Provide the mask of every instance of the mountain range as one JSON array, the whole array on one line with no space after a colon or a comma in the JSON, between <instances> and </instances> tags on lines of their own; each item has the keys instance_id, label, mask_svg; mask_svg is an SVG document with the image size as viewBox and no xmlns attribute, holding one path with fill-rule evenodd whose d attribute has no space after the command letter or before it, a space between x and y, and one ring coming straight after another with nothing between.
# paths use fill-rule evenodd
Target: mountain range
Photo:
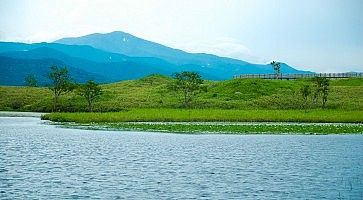
<instances>
[{"instance_id":1,"label":"mountain range","mask_svg":"<svg viewBox=\"0 0 363 200\"><path fill-rule=\"evenodd\" d=\"M25 85L24 79L29 74L34 74L40 85L46 85L49 81L47 77L50 65L67 66L74 81L82 83L91 79L101 83L108 83L123 80L135 79L152 74L161 74L170 76L174 73L182 71L195 71L201 74L204 79L215 80L222 80L231 79L233 75L244 74L274 73L271 65L253 64L240 60L202 53L190 53L139 38L127 33L118 31L104 34L97 33L79 37L69 38L65 38L49 43L32 43L32 44L9 42L0 42L0 85ZM310 73L312 72L301 71L282 63L281 68L282 73Z\"/></svg>"}]
</instances>

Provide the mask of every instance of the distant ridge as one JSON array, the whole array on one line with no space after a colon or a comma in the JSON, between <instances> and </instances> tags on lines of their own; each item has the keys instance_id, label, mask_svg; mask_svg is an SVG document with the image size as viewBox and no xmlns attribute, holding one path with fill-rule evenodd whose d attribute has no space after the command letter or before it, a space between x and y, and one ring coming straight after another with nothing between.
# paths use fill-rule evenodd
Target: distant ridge
<instances>
[{"instance_id":1,"label":"distant ridge","mask_svg":"<svg viewBox=\"0 0 363 200\"><path fill-rule=\"evenodd\" d=\"M30 74L33 74L36 78L39 85L44 86L49 85L48 74L50 71L49 66L57 65L58 66L66 66L62 61L55 59L51 59L47 58L43 59L23 59L0 56L0 85L9 85L20 86L25 85L25 77ZM72 78L77 82L84 82L90 79L96 79L102 81L104 80L102 76L90 73L77 68L68 67L69 72L72 74Z\"/></svg>"},{"instance_id":2,"label":"distant ridge","mask_svg":"<svg viewBox=\"0 0 363 200\"><path fill-rule=\"evenodd\" d=\"M158 73L168 75L172 73L171 71L164 71L163 68L154 68L150 67L150 63L155 62L154 59L130 58L117 54L113 55L106 52L103 54L99 54L99 50L95 49L91 51L87 48L83 51L84 47L78 46L68 46L57 44L40 43L40 44L25 45L26 49L18 49L18 51L12 51L0 52L0 64L2 59L9 58L13 60L12 65L6 65L12 68L12 76L17 77L23 73L16 74L18 70L27 71L27 68L23 69L23 65L19 65L16 63L22 63L24 59L33 60L43 60L48 59L58 61L53 64L55 65L66 66L70 68L78 69L87 74L92 74L92 76L85 76L89 79L92 79L102 83L116 82L121 80L134 79L140 78L153 73ZM48 64L41 68L35 68L31 64L29 68L29 73L36 74L45 74L45 71L49 71L50 62L44 62ZM79 79L80 73L76 74L70 74L78 81L83 83L88 80L80 77ZM73 57L68 55L69 52L79 52L75 54L79 57ZM25 77L21 77L17 84L15 85L21 85ZM87 60L87 53L95 56L89 56L91 60ZM169 64L160 62L157 64L164 66ZM0 79L3 74L9 76L5 73L0 75ZM112 57L112 62L108 59ZM15 61L19 58L19 62Z\"/></svg>"},{"instance_id":3,"label":"distant ridge","mask_svg":"<svg viewBox=\"0 0 363 200\"><path fill-rule=\"evenodd\" d=\"M216 56L211 54L197 53L190 53L180 50L171 48L154 42L148 41L120 31L103 34L96 33L80 37L69 38L65 38L58 40L53 43L35 43L31 44L10 42L0 42L0 85L24 85L24 79L27 74L35 74L43 85L46 84L46 78L44 78L49 69L50 65L54 64L70 67L71 76L77 81L82 83L89 79L93 79L102 83L109 83L124 80L130 80L140 78L152 74L160 74L170 76L175 72L186 71L195 71L201 74L204 79L215 80L221 80L232 79L233 75L246 74L258 74L273 73L273 69L270 65L254 64L239 60L230 58ZM282 62L281 67L282 73L309 73L311 72L299 71Z\"/></svg>"},{"instance_id":4,"label":"distant ridge","mask_svg":"<svg viewBox=\"0 0 363 200\"><path fill-rule=\"evenodd\" d=\"M216 70L221 79L229 79L236 74L259 73L268 73L273 72L272 68L268 65L254 64L239 60L230 58L222 57L210 54L200 53L190 53L177 49L172 48L153 42L142 39L121 31L117 31L103 34L98 33L87 35L81 37L65 38L55 41L55 43L59 43L73 45L87 45L110 52L123 54L128 56L147 57L156 57L176 65L189 69L194 69L192 66L196 67L198 71L212 70L210 71ZM283 73L304 73L306 72L297 70L283 63L282 68Z\"/></svg>"}]
</instances>

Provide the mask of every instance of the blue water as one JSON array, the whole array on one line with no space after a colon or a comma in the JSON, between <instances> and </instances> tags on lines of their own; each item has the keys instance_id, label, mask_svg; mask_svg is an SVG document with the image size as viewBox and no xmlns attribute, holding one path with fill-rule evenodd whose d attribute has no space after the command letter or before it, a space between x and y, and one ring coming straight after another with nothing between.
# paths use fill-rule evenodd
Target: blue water
<instances>
[{"instance_id":1,"label":"blue water","mask_svg":"<svg viewBox=\"0 0 363 200\"><path fill-rule=\"evenodd\" d=\"M44 124L38 118L0 117L0 199L196 199L363 199L363 135L291 136L249 135L245 136L231 135L189 135L158 133L115 132L66 129Z\"/></svg>"}]
</instances>

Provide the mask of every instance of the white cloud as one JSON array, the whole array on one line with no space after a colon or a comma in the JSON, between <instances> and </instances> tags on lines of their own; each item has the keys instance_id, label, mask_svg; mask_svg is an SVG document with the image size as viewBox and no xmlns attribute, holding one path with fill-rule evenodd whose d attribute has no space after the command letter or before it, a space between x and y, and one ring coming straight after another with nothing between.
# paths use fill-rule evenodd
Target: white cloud
<instances>
[{"instance_id":1,"label":"white cloud","mask_svg":"<svg viewBox=\"0 0 363 200\"><path fill-rule=\"evenodd\" d=\"M139 37L177 48L192 52L204 52L243 60L254 63L265 63L272 59L276 59L294 66L299 66L316 71L362 71L362 26L362 3L358 1L334 1L327 4L326 1L318 1L312 0L299 2L258 0L182 0L67 0L0 0L0 41L37 42L50 42L63 37L74 37L94 33L104 33L118 30L127 32ZM219 37L233 37L231 38L217 38Z\"/></svg>"},{"instance_id":2,"label":"white cloud","mask_svg":"<svg viewBox=\"0 0 363 200\"><path fill-rule=\"evenodd\" d=\"M252 52L252 50L237 40L230 38L226 38L220 37L222 38L216 38L215 40L195 41L186 42L182 45L175 45L175 47L182 49L189 52L196 53L207 53L214 54L220 56L238 59L254 63L265 63L267 59L261 58Z\"/></svg>"}]
</instances>

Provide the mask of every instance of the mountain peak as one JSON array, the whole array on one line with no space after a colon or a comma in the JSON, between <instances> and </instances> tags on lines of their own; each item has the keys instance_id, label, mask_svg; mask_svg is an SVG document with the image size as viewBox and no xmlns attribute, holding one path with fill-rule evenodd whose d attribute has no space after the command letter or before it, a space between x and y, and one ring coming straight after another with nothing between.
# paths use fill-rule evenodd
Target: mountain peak
<instances>
[{"instance_id":1,"label":"mountain peak","mask_svg":"<svg viewBox=\"0 0 363 200\"><path fill-rule=\"evenodd\" d=\"M54 42L57 43L72 45L88 45L98 49L114 53L117 53L135 57L157 57L161 58L170 62L170 59L167 59L168 55L173 54L177 54L183 51L170 48L160 44L142 39L125 32L119 31L116 31L108 33L98 33L87 35L81 37L67 38L63 38Z\"/></svg>"},{"instance_id":2,"label":"mountain peak","mask_svg":"<svg viewBox=\"0 0 363 200\"><path fill-rule=\"evenodd\" d=\"M132 57L150 57L162 59L176 66L180 66L181 70L188 70L193 69L197 66L203 66L199 71L218 70L222 70L221 74L228 74L228 76L232 77L231 73L235 74L258 73L272 73L273 71L271 67L267 65L261 65L253 64L240 60L216 56L211 54L199 53L190 53L177 49L172 48L150 41L142 39L125 32L119 31L115 31L107 33L99 33L87 35L76 38L66 38L56 41L58 43L73 45L88 45L98 49L114 53L121 54ZM285 73L296 73L297 71L289 66L282 65L283 71Z\"/></svg>"},{"instance_id":3,"label":"mountain peak","mask_svg":"<svg viewBox=\"0 0 363 200\"><path fill-rule=\"evenodd\" d=\"M132 35L126 32L120 31L112 31L114 32L104 33L102 34L105 35L130 35L130 36Z\"/></svg>"},{"instance_id":4,"label":"mountain peak","mask_svg":"<svg viewBox=\"0 0 363 200\"><path fill-rule=\"evenodd\" d=\"M17 77L17 84L23 84L24 77L17 74L20 71L26 73L46 74L50 64L64 65L83 71L79 73L73 70L72 75L78 80L84 81L92 76L92 78L101 82L111 82L128 79L133 79L156 73L166 75L170 75L176 72L185 71L194 71L200 73L204 79L215 80L220 80L231 79L233 75L246 74L273 73L273 69L269 64L265 65L254 64L239 60L202 53L188 53L184 51L172 48L153 42L142 39L121 31L116 31L108 33L96 33L80 37L66 38L58 40L54 43L36 43L32 44L0 42L0 55L3 56L0 61L15 70L4 73L0 73L0 80L10 76ZM283 73L303 73L283 63L280 68ZM9 85L15 82L8 81ZM24 64L30 65L24 68Z\"/></svg>"},{"instance_id":5,"label":"mountain peak","mask_svg":"<svg viewBox=\"0 0 363 200\"><path fill-rule=\"evenodd\" d=\"M102 40L106 39L111 40L109 39L115 40L119 39L123 37L136 37L128 33L121 31L112 31L114 32L104 33L94 33L78 37L68 37L64 38L54 41L54 43L56 43L67 44L72 45L76 43L83 43L80 41L88 42L91 40Z\"/></svg>"}]
</instances>

